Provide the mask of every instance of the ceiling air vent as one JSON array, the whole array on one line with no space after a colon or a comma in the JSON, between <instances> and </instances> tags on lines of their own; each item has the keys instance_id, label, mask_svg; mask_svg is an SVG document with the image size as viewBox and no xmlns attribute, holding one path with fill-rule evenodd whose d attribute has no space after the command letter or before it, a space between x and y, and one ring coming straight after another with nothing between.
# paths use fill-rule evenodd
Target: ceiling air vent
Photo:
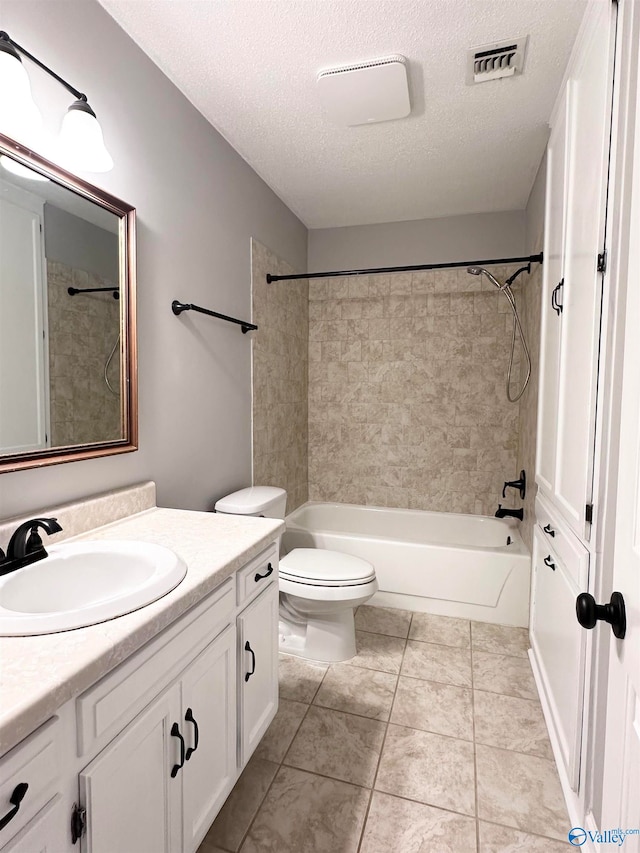
<instances>
[{"instance_id":1,"label":"ceiling air vent","mask_svg":"<svg viewBox=\"0 0 640 853\"><path fill-rule=\"evenodd\" d=\"M467 64L467 84L474 84L516 75L522 73L523 69L528 36L522 38L484 45L469 50Z\"/></svg>"}]
</instances>

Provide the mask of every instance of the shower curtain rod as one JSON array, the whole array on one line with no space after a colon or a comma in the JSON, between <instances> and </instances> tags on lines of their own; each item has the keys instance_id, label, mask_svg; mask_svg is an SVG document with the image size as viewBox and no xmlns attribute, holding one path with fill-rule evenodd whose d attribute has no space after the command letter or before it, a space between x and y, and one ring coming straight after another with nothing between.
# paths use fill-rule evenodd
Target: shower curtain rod
<instances>
[{"instance_id":1,"label":"shower curtain rod","mask_svg":"<svg viewBox=\"0 0 640 853\"><path fill-rule=\"evenodd\" d=\"M543 263L543 252L532 256L472 261L443 263L390 267L308 273L288 275L272 275L268 273L266 277L267 283L283 281L306 279L391 273L453 268L518 263Z\"/></svg>"}]
</instances>

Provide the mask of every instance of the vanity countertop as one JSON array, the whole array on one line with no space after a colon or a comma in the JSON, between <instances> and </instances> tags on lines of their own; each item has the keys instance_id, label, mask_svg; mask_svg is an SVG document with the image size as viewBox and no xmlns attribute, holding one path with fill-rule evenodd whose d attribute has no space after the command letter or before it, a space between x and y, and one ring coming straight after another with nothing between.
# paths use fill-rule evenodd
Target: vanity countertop
<instances>
[{"instance_id":1,"label":"vanity countertop","mask_svg":"<svg viewBox=\"0 0 640 853\"><path fill-rule=\"evenodd\" d=\"M173 590L158 600L132 613L95 625L60 633L23 637L0 637L0 756L6 752L52 715L60 706L89 687L187 611L228 577L267 547L285 528L280 520L160 508L153 508L75 537L73 541L101 539L147 541L168 547L184 559L188 567L184 580Z\"/></svg>"}]
</instances>

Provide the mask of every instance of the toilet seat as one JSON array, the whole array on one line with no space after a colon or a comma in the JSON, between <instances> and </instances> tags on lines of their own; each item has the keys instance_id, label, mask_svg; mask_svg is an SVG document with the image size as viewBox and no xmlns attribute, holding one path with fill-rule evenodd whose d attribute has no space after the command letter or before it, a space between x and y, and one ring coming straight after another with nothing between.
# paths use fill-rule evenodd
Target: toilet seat
<instances>
[{"instance_id":1,"label":"toilet seat","mask_svg":"<svg viewBox=\"0 0 640 853\"><path fill-rule=\"evenodd\" d=\"M373 566L363 559L347 554L326 549L304 548L296 548L279 560L279 575L282 580L311 586L330 587L360 586L375 580L375 571Z\"/></svg>"}]
</instances>

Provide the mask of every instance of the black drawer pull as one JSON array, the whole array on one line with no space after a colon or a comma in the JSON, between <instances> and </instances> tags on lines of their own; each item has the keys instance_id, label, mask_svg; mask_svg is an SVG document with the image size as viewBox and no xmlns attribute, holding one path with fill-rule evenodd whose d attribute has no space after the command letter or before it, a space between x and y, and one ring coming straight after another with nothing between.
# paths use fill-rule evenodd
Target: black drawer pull
<instances>
[{"instance_id":1,"label":"black drawer pull","mask_svg":"<svg viewBox=\"0 0 640 853\"><path fill-rule=\"evenodd\" d=\"M272 564L268 563L267 571L264 574L256 573L254 577L254 581L257 582L268 577L272 574L274 570Z\"/></svg>"},{"instance_id":2,"label":"black drawer pull","mask_svg":"<svg viewBox=\"0 0 640 853\"><path fill-rule=\"evenodd\" d=\"M553 570L555 571L556 570L556 566L552 559L551 555L546 556L543 561L545 565L549 567Z\"/></svg>"},{"instance_id":3,"label":"black drawer pull","mask_svg":"<svg viewBox=\"0 0 640 853\"><path fill-rule=\"evenodd\" d=\"M28 783L23 783L18 784L14 789L10 797L9 802L13 807L5 816L0 819L0 831L16 816L20 808L20 805L28 789Z\"/></svg>"},{"instance_id":4,"label":"black drawer pull","mask_svg":"<svg viewBox=\"0 0 640 853\"><path fill-rule=\"evenodd\" d=\"M555 537L555 530L550 526L552 525L548 524L543 528L543 530L547 535L551 537Z\"/></svg>"},{"instance_id":5,"label":"black drawer pull","mask_svg":"<svg viewBox=\"0 0 640 853\"><path fill-rule=\"evenodd\" d=\"M185 717L185 721L192 723L194 727L194 746L187 748L185 755L185 760L188 761L193 753L197 750L199 742L199 727L193 715L192 709L188 707Z\"/></svg>"},{"instance_id":6,"label":"black drawer pull","mask_svg":"<svg viewBox=\"0 0 640 853\"><path fill-rule=\"evenodd\" d=\"M171 778L175 778L179 770L184 766L185 760L185 744L184 739L180 733L178 724L174 722L170 731L171 736L179 738L180 743L180 763L174 765L171 771Z\"/></svg>"},{"instance_id":7,"label":"black drawer pull","mask_svg":"<svg viewBox=\"0 0 640 853\"><path fill-rule=\"evenodd\" d=\"M248 682L249 678L255 673L256 665L256 659L255 654L250 645L248 639L245 644L245 651L247 651L251 654L252 658L252 667L251 672L245 673L245 682Z\"/></svg>"}]
</instances>

